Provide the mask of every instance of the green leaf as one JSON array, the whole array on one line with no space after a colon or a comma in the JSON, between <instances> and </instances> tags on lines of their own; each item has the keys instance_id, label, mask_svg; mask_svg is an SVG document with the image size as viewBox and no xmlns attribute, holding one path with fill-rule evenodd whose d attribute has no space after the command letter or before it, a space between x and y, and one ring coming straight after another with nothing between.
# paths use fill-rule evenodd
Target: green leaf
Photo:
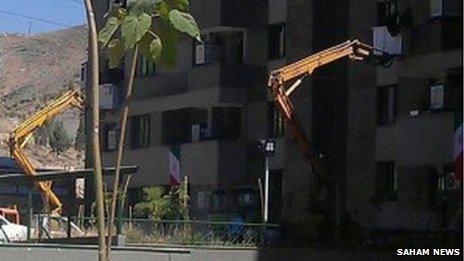
<instances>
[{"instance_id":1,"label":"green leaf","mask_svg":"<svg viewBox=\"0 0 464 261\"><path fill-rule=\"evenodd\" d=\"M176 42L178 33L168 22L160 21L157 27L157 32L161 40L162 44L162 51L160 59L162 65L167 67L171 67L175 65L176 57Z\"/></svg>"},{"instance_id":2,"label":"green leaf","mask_svg":"<svg viewBox=\"0 0 464 261\"><path fill-rule=\"evenodd\" d=\"M124 8L122 8L120 4L113 4L111 7L110 11L104 16L105 18L108 17L114 17L118 18L119 21L123 20L124 18L127 14L127 10Z\"/></svg>"},{"instance_id":3,"label":"green leaf","mask_svg":"<svg viewBox=\"0 0 464 261\"><path fill-rule=\"evenodd\" d=\"M134 0L136 1L131 1L128 6L128 9L130 14L138 16L142 14L143 13L151 14L155 12L155 6L154 8L155 2L155 0Z\"/></svg>"},{"instance_id":4,"label":"green leaf","mask_svg":"<svg viewBox=\"0 0 464 261\"><path fill-rule=\"evenodd\" d=\"M187 0L166 0L164 1L168 1L169 5L174 8L183 11L187 11L189 6L189 1Z\"/></svg>"},{"instance_id":5,"label":"green leaf","mask_svg":"<svg viewBox=\"0 0 464 261\"><path fill-rule=\"evenodd\" d=\"M119 39L112 39L108 45L109 55L109 68L115 68L119 66L121 60L124 56L125 52L125 45L123 40Z\"/></svg>"},{"instance_id":6,"label":"green leaf","mask_svg":"<svg viewBox=\"0 0 464 261\"><path fill-rule=\"evenodd\" d=\"M150 15L144 13L138 16L135 16L131 14L125 17L121 26L122 36L126 44L126 49L132 49L136 43L138 43L149 29L151 26L151 22L152 20Z\"/></svg>"},{"instance_id":7,"label":"green leaf","mask_svg":"<svg viewBox=\"0 0 464 261\"><path fill-rule=\"evenodd\" d=\"M161 55L162 51L162 43L160 38L154 33L150 31L148 31L148 32L142 39L139 44L141 53L148 59L153 62L157 60L158 60Z\"/></svg>"},{"instance_id":8,"label":"green leaf","mask_svg":"<svg viewBox=\"0 0 464 261\"><path fill-rule=\"evenodd\" d=\"M181 32L187 33L187 34L201 42L199 29L194 18L190 14L176 10L172 10L169 14L170 21L174 28L175 28Z\"/></svg>"},{"instance_id":9,"label":"green leaf","mask_svg":"<svg viewBox=\"0 0 464 261\"><path fill-rule=\"evenodd\" d=\"M164 1L160 1L155 4L156 12L156 13L160 15L161 18L165 20L169 20L169 13L171 10L170 6Z\"/></svg>"},{"instance_id":10,"label":"green leaf","mask_svg":"<svg viewBox=\"0 0 464 261\"><path fill-rule=\"evenodd\" d=\"M110 17L107 21L103 29L99 32L98 39L102 44L104 46L106 46L113 35L116 31L119 25L119 21L118 18L114 17Z\"/></svg>"}]
</instances>

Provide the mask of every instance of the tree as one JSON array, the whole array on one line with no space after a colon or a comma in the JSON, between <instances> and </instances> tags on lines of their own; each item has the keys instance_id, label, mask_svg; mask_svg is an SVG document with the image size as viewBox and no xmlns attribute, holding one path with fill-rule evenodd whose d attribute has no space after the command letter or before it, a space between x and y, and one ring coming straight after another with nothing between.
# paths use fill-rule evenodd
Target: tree
<instances>
[{"instance_id":1,"label":"tree","mask_svg":"<svg viewBox=\"0 0 464 261\"><path fill-rule=\"evenodd\" d=\"M38 128L34 135L35 139L35 144L45 146L49 144L49 139L53 130L54 122L53 120L45 124Z\"/></svg>"},{"instance_id":2,"label":"tree","mask_svg":"<svg viewBox=\"0 0 464 261\"><path fill-rule=\"evenodd\" d=\"M54 120L52 130L49 137L49 144L53 151L58 152L56 153L61 153L67 150L71 145L71 141L62 121L60 121L56 120L55 122Z\"/></svg>"},{"instance_id":3,"label":"tree","mask_svg":"<svg viewBox=\"0 0 464 261\"><path fill-rule=\"evenodd\" d=\"M118 66L121 60L127 52L131 52L131 66L125 92L125 98L119 121L119 137L117 151L115 161L115 177L113 181L113 195L111 204L108 231L107 246L107 256L109 257L113 232L113 227L116 205L118 187L120 176L120 168L123 154L125 133L129 111L129 104L132 93L133 84L139 52L150 61L155 62L160 62L165 65L173 65L175 61L175 46L178 32L183 32L200 41L200 33L194 18L187 12L189 5L189 0L138 0L130 4L127 9L118 5L114 5L108 15L105 26L99 33L99 40L103 46L108 48L109 58L109 66L113 68ZM155 27L152 25L153 18L157 18L157 22Z\"/></svg>"},{"instance_id":4,"label":"tree","mask_svg":"<svg viewBox=\"0 0 464 261\"><path fill-rule=\"evenodd\" d=\"M148 187L143 189L144 197L142 202L137 203L134 207L134 215L138 217L150 218L152 220L161 220L166 214L169 205L169 201L164 195L164 189L161 187Z\"/></svg>"},{"instance_id":5,"label":"tree","mask_svg":"<svg viewBox=\"0 0 464 261\"><path fill-rule=\"evenodd\" d=\"M108 261L108 256L105 252L106 247L105 236L105 218L104 214L102 164L101 160L100 147L99 122L100 118L99 111L99 57L97 35L97 28L91 0L84 0L88 25L88 33L89 45L88 49L89 55L89 62L90 68L89 72L90 76L90 88L92 124L91 127L92 162L94 170L94 180L96 200L97 214L98 243L99 247L98 256L98 261Z\"/></svg>"},{"instance_id":6,"label":"tree","mask_svg":"<svg viewBox=\"0 0 464 261\"><path fill-rule=\"evenodd\" d=\"M181 186L170 189L167 194L163 188L164 187L151 187L143 188L144 198L142 202L137 203L134 207L134 214L138 217L146 217L156 221L164 219L169 220L183 220L187 219L188 207L186 203L186 188L183 183Z\"/></svg>"},{"instance_id":7,"label":"tree","mask_svg":"<svg viewBox=\"0 0 464 261\"><path fill-rule=\"evenodd\" d=\"M76 134L74 145L76 150L81 151L83 151L85 148L85 129L84 122L83 118L80 118L79 125Z\"/></svg>"}]
</instances>

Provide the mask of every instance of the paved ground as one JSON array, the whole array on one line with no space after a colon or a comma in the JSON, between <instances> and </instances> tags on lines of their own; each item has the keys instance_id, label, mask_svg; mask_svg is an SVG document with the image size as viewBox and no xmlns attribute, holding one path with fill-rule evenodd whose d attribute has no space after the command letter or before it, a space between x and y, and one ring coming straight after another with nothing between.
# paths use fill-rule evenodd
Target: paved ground
<instances>
[{"instance_id":1,"label":"paved ground","mask_svg":"<svg viewBox=\"0 0 464 261\"><path fill-rule=\"evenodd\" d=\"M349 261L360 260L364 261L373 260L385 261L394 260L462 260L461 256L449 257L436 257L432 256L424 257L420 256L410 257L403 257L395 256L396 251L341 250L325 249L255 249L233 248L163 248L141 247L120 247L114 251L112 261L132 260L137 261L211 261L219 260L222 261L273 261L282 260L286 261L301 260L333 260L340 261L345 260ZM29 245L7 245L0 246L0 260L17 261L76 261L84 260L86 261L97 260L97 250L95 246L40 245L29 244Z\"/></svg>"}]
</instances>

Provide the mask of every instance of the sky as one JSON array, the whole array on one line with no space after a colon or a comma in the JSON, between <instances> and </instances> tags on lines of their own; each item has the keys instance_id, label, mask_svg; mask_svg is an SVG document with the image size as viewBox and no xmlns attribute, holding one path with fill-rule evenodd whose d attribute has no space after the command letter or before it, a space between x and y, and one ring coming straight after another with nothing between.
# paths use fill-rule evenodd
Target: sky
<instances>
[{"instance_id":1,"label":"sky","mask_svg":"<svg viewBox=\"0 0 464 261\"><path fill-rule=\"evenodd\" d=\"M85 10L83 0L0 0L0 33L11 33L34 34L57 30L86 23Z\"/></svg>"}]
</instances>

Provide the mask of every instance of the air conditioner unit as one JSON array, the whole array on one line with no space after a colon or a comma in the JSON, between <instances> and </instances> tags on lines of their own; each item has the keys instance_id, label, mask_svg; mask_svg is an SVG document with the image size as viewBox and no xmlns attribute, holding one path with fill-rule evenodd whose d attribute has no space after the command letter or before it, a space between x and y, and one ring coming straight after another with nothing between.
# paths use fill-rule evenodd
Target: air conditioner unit
<instances>
[{"instance_id":1,"label":"air conditioner unit","mask_svg":"<svg viewBox=\"0 0 464 261\"><path fill-rule=\"evenodd\" d=\"M107 135L107 149L110 150L115 150L117 145L117 134L116 130L108 130Z\"/></svg>"},{"instance_id":2,"label":"air conditioner unit","mask_svg":"<svg viewBox=\"0 0 464 261\"><path fill-rule=\"evenodd\" d=\"M106 84L101 84L99 89L100 89L99 99L100 101L100 109L105 110L111 110L119 108L122 102L122 96L121 87L120 89L117 85L110 83Z\"/></svg>"},{"instance_id":3,"label":"air conditioner unit","mask_svg":"<svg viewBox=\"0 0 464 261\"><path fill-rule=\"evenodd\" d=\"M444 86L442 85L435 85L430 87L430 102L431 110L439 110L443 108L444 106Z\"/></svg>"},{"instance_id":4,"label":"air conditioner unit","mask_svg":"<svg viewBox=\"0 0 464 261\"><path fill-rule=\"evenodd\" d=\"M198 124L196 124L191 126L191 140L192 142L196 142L200 140L200 125Z\"/></svg>"},{"instance_id":5,"label":"air conditioner unit","mask_svg":"<svg viewBox=\"0 0 464 261\"><path fill-rule=\"evenodd\" d=\"M403 45L401 32L393 37L388 31L386 26L372 27L373 33L373 46L376 50L380 50L387 53L391 55L402 55L403 49ZM374 51L375 54L380 54L380 51Z\"/></svg>"},{"instance_id":6,"label":"air conditioner unit","mask_svg":"<svg viewBox=\"0 0 464 261\"><path fill-rule=\"evenodd\" d=\"M434 18L437 17L459 17L461 13L462 7L462 0L430 0L430 17Z\"/></svg>"},{"instance_id":7,"label":"air conditioner unit","mask_svg":"<svg viewBox=\"0 0 464 261\"><path fill-rule=\"evenodd\" d=\"M195 65L200 65L205 64L206 59L205 54L205 45L203 44L198 44L196 45L195 54Z\"/></svg>"}]
</instances>

